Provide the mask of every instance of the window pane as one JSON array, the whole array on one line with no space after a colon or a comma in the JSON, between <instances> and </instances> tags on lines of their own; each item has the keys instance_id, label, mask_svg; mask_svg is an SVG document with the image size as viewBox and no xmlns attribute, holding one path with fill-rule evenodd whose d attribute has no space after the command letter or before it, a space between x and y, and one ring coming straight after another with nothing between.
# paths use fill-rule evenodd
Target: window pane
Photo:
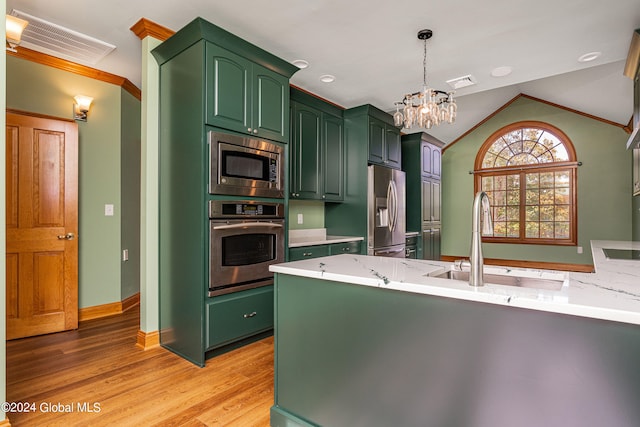
<instances>
[{"instance_id":1,"label":"window pane","mask_svg":"<svg viewBox=\"0 0 640 427\"><path fill-rule=\"evenodd\" d=\"M552 152L556 161L568 161L569 159L568 153L564 145L560 144L553 149Z\"/></svg>"},{"instance_id":2,"label":"window pane","mask_svg":"<svg viewBox=\"0 0 640 427\"><path fill-rule=\"evenodd\" d=\"M538 162L541 163L549 163L554 161L552 154L548 151L544 151L538 158Z\"/></svg>"},{"instance_id":3,"label":"window pane","mask_svg":"<svg viewBox=\"0 0 640 427\"><path fill-rule=\"evenodd\" d=\"M494 218L493 216L494 221L506 221L506 208L504 207L495 207L493 211L493 212Z\"/></svg>"},{"instance_id":4,"label":"window pane","mask_svg":"<svg viewBox=\"0 0 640 427\"><path fill-rule=\"evenodd\" d=\"M569 171L557 171L559 172L555 172L555 186L556 188L563 187L569 187L570 183L570 178Z\"/></svg>"},{"instance_id":5,"label":"window pane","mask_svg":"<svg viewBox=\"0 0 640 427\"><path fill-rule=\"evenodd\" d=\"M519 221L520 217L520 210L518 206L514 207L507 207L507 220L512 221Z\"/></svg>"},{"instance_id":6,"label":"window pane","mask_svg":"<svg viewBox=\"0 0 640 427\"><path fill-rule=\"evenodd\" d=\"M540 192L540 204L546 205L553 204L554 202L554 193L553 189L541 189Z\"/></svg>"},{"instance_id":7,"label":"window pane","mask_svg":"<svg viewBox=\"0 0 640 427\"><path fill-rule=\"evenodd\" d=\"M547 239L553 239L554 235L553 224L554 223L542 222L540 224L540 238Z\"/></svg>"},{"instance_id":8,"label":"window pane","mask_svg":"<svg viewBox=\"0 0 640 427\"><path fill-rule=\"evenodd\" d=\"M506 191L494 191L493 194L493 204L497 206L505 205L506 203Z\"/></svg>"},{"instance_id":9,"label":"window pane","mask_svg":"<svg viewBox=\"0 0 640 427\"><path fill-rule=\"evenodd\" d=\"M526 237L529 238L539 238L539 223L537 222L526 222Z\"/></svg>"},{"instance_id":10,"label":"window pane","mask_svg":"<svg viewBox=\"0 0 640 427\"><path fill-rule=\"evenodd\" d=\"M543 221L553 221L554 219L554 207L552 206L540 206L540 220Z\"/></svg>"},{"instance_id":11,"label":"window pane","mask_svg":"<svg viewBox=\"0 0 640 427\"><path fill-rule=\"evenodd\" d=\"M494 167L503 167L507 166L508 159L505 158L501 156L497 156L495 162Z\"/></svg>"},{"instance_id":12,"label":"window pane","mask_svg":"<svg viewBox=\"0 0 640 427\"><path fill-rule=\"evenodd\" d=\"M507 237L515 237L515 238L519 237L519 222L508 222L507 225Z\"/></svg>"},{"instance_id":13,"label":"window pane","mask_svg":"<svg viewBox=\"0 0 640 427\"><path fill-rule=\"evenodd\" d=\"M569 207L567 206L557 206L555 210L555 221L569 221Z\"/></svg>"},{"instance_id":14,"label":"window pane","mask_svg":"<svg viewBox=\"0 0 640 427\"><path fill-rule=\"evenodd\" d=\"M561 205L565 205L569 203L569 188L559 188L555 190L555 203Z\"/></svg>"},{"instance_id":15,"label":"window pane","mask_svg":"<svg viewBox=\"0 0 640 427\"><path fill-rule=\"evenodd\" d=\"M494 224L494 236L499 237L505 237L506 235L506 222L497 222L495 223Z\"/></svg>"},{"instance_id":16,"label":"window pane","mask_svg":"<svg viewBox=\"0 0 640 427\"><path fill-rule=\"evenodd\" d=\"M526 220L529 221L539 221L539 207L537 206L527 206L526 209Z\"/></svg>"},{"instance_id":17,"label":"window pane","mask_svg":"<svg viewBox=\"0 0 640 427\"><path fill-rule=\"evenodd\" d=\"M540 187L543 188L552 188L554 185L554 174L555 173L551 172L540 173Z\"/></svg>"},{"instance_id":18,"label":"window pane","mask_svg":"<svg viewBox=\"0 0 640 427\"><path fill-rule=\"evenodd\" d=\"M495 177L494 184L496 190L506 190L506 176L502 175Z\"/></svg>"},{"instance_id":19,"label":"window pane","mask_svg":"<svg viewBox=\"0 0 640 427\"><path fill-rule=\"evenodd\" d=\"M539 183L540 177L539 173L527 173L526 176L526 187L529 188L539 188Z\"/></svg>"},{"instance_id":20,"label":"window pane","mask_svg":"<svg viewBox=\"0 0 640 427\"><path fill-rule=\"evenodd\" d=\"M526 190L526 204L529 205L538 205L539 203L539 190L535 189L537 190Z\"/></svg>"},{"instance_id":21,"label":"window pane","mask_svg":"<svg viewBox=\"0 0 640 427\"><path fill-rule=\"evenodd\" d=\"M489 191L493 190L493 177L491 176L487 177L482 177L482 181L481 186L482 190L486 192Z\"/></svg>"},{"instance_id":22,"label":"window pane","mask_svg":"<svg viewBox=\"0 0 640 427\"><path fill-rule=\"evenodd\" d=\"M520 203L520 192L518 191L508 191L507 194L507 205L519 205Z\"/></svg>"},{"instance_id":23,"label":"window pane","mask_svg":"<svg viewBox=\"0 0 640 427\"><path fill-rule=\"evenodd\" d=\"M559 222L555 224L555 238L558 239L568 239L569 237L569 222Z\"/></svg>"},{"instance_id":24,"label":"window pane","mask_svg":"<svg viewBox=\"0 0 640 427\"><path fill-rule=\"evenodd\" d=\"M520 176L518 175L508 175L507 178L507 189L519 189L520 187Z\"/></svg>"},{"instance_id":25,"label":"window pane","mask_svg":"<svg viewBox=\"0 0 640 427\"><path fill-rule=\"evenodd\" d=\"M488 153L484 156L482 167L485 168L489 168L494 167L494 165L496 157L494 154Z\"/></svg>"}]
</instances>

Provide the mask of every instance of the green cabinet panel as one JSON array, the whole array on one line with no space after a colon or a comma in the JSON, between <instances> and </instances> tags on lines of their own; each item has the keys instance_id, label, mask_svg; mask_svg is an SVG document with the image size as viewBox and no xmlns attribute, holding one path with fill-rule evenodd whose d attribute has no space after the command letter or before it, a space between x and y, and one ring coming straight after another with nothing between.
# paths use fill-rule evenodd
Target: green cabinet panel
<instances>
[{"instance_id":1,"label":"green cabinet panel","mask_svg":"<svg viewBox=\"0 0 640 427\"><path fill-rule=\"evenodd\" d=\"M207 303L206 312L207 336L207 349L211 349L239 339L273 328L273 286L271 285L250 290L229 294L225 297L213 298Z\"/></svg>"},{"instance_id":2,"label":"green cabinet panel","mask_svg":"<svg viewBox=\"0 0 640 427\"><path fill-rule=\"evenodd\" d=\"M289 261L296 261L306 259L321 257L330 255L330 245L314 245L312 246L307 246L301 247L289 248Z\"/></svg>"},{"instance_id":3,"label":"green cabinet panel","mask_svg":"<svg viewBox=\"0 0 640 427\"><path fill-rule=\"evenodd\" d=\"M281 142L288 142L288 122L287 117L289 109L288 79L213 43L206 43L206 77L207 101L206 122L210 125Z\"/></svg>"},{"instance_id":4,"label":"green cabinet panel","mask_svg":"<svg viewBox=\"0 0 640 427\"><path fill-rule=\"evenodd\" d=\"M336 109L324 104L319 100L311 100L296 91L292 90L292 94L306 102L292 101L292 140L290 170L291 177L290 194L292 198L339 202L343 200L344 177L344 152L343 119L334 112L328 113L323 108Z\"/></svg>"}]
</instances>

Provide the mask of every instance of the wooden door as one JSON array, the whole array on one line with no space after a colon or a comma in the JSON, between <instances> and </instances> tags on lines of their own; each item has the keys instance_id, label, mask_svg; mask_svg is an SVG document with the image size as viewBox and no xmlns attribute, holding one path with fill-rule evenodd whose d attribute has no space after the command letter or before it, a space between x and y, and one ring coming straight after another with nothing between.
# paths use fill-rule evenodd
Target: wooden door
<instances>
[{"instance_id":1,"label":"wooden door","mask_svg":"<svg viewBox=\"0 0 640 427\"><path fill-rule=\"evenodd\" d=\"M78 134L75 122L8 111L6 117L6 286L7 339L12 339L78 328L78 253L77 172Z\"/></svg>"}]
</instances>

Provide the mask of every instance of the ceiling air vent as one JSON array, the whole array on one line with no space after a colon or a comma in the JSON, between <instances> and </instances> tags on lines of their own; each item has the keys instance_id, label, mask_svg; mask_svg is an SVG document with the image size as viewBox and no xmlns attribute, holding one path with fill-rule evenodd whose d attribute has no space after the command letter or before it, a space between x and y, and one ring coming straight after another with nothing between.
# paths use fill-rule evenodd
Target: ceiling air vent
<instances>
[{"instance_id":1,"label":"ceiling air vent","mask_svg":"<svg viewBox=\"0 0 640 427\"><path fill-rule=\"evenodd\" d=\"M83 64L94 65L116 48L115 46L72 30L63 27L14 9L10 14L29 22L22 35L21 46L67 60Z\"/></svg>"},{"instance_id":2,"label":"ceiling air vent","mask_svg":"<svg viewBox=\"0 0 640 427\"><path fill-rule=\"evenodd\" d=\"M477 83L477 80L471 75L467 75L465 76L464 76L448 80L445 82L448 84L454 89L458 89L473 85Z\"/></svg>"}]
</instances>

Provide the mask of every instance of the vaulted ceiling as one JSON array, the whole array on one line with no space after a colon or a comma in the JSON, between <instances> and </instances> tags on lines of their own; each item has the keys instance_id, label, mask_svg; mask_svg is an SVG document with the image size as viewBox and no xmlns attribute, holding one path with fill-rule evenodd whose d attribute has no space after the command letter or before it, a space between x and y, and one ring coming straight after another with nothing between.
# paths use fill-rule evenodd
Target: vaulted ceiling
<instances>
[{"instance_id":1,"label":"vaulted ceiling","mask_svg":"<svg viewBox=\"0 0 640 427\"><path fill-rule=\"evenodd\" d=\"M422 89L423 44L416 36L419 29L433 29L434 35L427 43L427 76L429 84L436 89L450 90L447 80L471 74L478 81L475 85L457 90L458 120L454 125L441 125L428 132L446 142L451 142L520 92L624 125L628 123L633 110L632 81L622 74L633 31L640 26L640 2L636 0L566 0L458 1L406 0L396 2L373 0L274 0L270 1L248 0L227 1L193 0L178 2L171 0L83 0L7 0L7 14L15 9L114 45L116 49L97 63L87 65L125 77L139 87L141 78L140 41L129 29L142 17L176 31L199 16L291 62L302 58L310 65L293 76L291 83L347 108L367 103L389 112L404 94ZM505 66L512 67L512 73L504 77L491 77L491 70ZM578 62L580 55L599 51L601 56L590 62ZM325 74L335 75L334 83L322 83L318 77Z\"/></svg>"}]
</instances>

